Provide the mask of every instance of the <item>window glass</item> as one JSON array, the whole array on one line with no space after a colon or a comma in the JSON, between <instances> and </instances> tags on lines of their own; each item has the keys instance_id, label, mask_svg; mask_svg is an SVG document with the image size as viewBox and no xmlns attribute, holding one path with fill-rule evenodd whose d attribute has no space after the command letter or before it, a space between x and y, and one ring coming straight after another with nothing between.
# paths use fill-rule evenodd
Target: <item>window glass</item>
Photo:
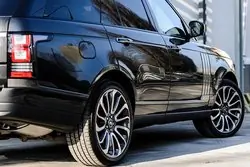
<instances>
[{"instance_id":1,"label":"window glass","mask_svg":"<svg viewBox=\"0 0 250 167\"><path fill-rule=\"evenodd\" d=\"M155 15L156 20L161 32L167 35L177 37L184 37L185 35L185 33L181 19L179 17L169 4L165 1L167 0L148 0L149 4L151 7L153 11L154 17Z\"/></svg>"},{"instance_id":2,"label":"window glass","mask_svg":"<svg viewBox=\"0 0 250 167\"><path fill-rule=\"evenodd\" d=\"M0 15L3 16L9 16L34 17L43 17L44 11L44 7L46 3L46 0L38 0L40 1L32 0L21 0L23 1L17 0L1 0L0 7Z\"/></svg>"},{"instance_id":3,"label":"window glass","mask_svg":"<svg viewBox=\"0 0 250 167\"><path fill-rule=\"evenodd\" d=\"M23 16L34 17L38 17L42 18L43 17L46 3L46 0L38 0L40 1L32 0L34 1L30 0L25 0L30 3L24 5L28 6L27 7L27 8L19 6L18 10L17 11L18 14L26 13L22 15L25 15Z\"/></svg>"},{"instance_id":4,"label":"window glass","mask_svg":"<svg viewBox=\"0 0 250 167\"><path fill-rule=\"evenodd\" d=\"M96 23L100 23L100 5L99 0L57 0L47 0L47 3L45 12L45 16L49 18L55 19L66 20L71 20L85 22Z\"/></svg>"},{"instance_id":5,"label":"window glass","mask_svg":"<svg viewBox=\"0 0 250 167\"><path fill-rule=\"evenodd\" d=\"M122 26L122 25L118 12L115 1L113 0L101 0L101 7L102 5L101 10L102 8L101 17L102 17L101 20L103 24L107 25L111 25L111 26L115 25Z\"/></svg>"},{"instance_id":6,"label":"window glass","mask_svg":"<svg viewBox=\"0 0 250 167\"><path fill-rule=\"evenodd\" d=\"M141 0L132 0L134 1L126 0L115 0L117 5L118 10L121 18L121 20L124 26L148 30L152 30L154 29L152 25L149 20L143 4Z\"/></svg>"},{"instance_id":7,"label":"window glass","mask_svg":"<svg viewBox=\"0 0 250 167\"><path fill-rule=\"evenodd\" d=\"M128 0L108 0L104 2L103 3L103 14L102 18L104 24L113 25L122 25L122 26L135 28L147 30L155 30L150 22L143 4L141 0L132 0L134 1Z\"/></svg>"},{"instance_id":8,"label":"window glass","mask_svg":"<svg viewBox=\"0 0 250 167\"><path fill-rule=\"evenodd\" d=\"M21 1L15 0L11 0L13 1L7 0L1 0L0 5L0 15L3 16L12 16L16 9L18 5L20 5L19 1L20 2Z\"/></svg>"}]
</instances>

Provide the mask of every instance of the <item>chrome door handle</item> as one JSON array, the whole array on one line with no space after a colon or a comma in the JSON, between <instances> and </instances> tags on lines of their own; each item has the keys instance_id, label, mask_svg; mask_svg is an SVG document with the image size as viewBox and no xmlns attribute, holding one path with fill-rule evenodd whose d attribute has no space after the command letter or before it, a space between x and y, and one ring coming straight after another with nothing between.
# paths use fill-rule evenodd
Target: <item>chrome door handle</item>
<instances>
[{"instance_id":1,"label":"chrome door handle","mask_svg":"<svg viewBox=\"0 0 250 167\"><path fill-rule=\"evenodd\" d=\"M174 49L170 49L176 52L180 52L182 50L179 48L172 48Z\"/></svg>"},{"instance_id":2,"label":"chrome door handle","mask_svg":"<svg viewBox=\"0 0 250 167\"><path fill-rule=\"evenodd\" d=\"M178 52L180 52L181 48L177 47L179 46L167 45L167 49L172 50Z\"/></svg>"},{"instance_id":3,"label":"chrome door handle","mask_svg":"<svg viewBox=\"0 0 250 167\"><path fill-rule=\"evenodd\" d=\"M121 37L122 38L117 38L116 40L118 43L127 44L133 43L133 40L129 38L125 38Z\"/></svg>"}]
</instances>

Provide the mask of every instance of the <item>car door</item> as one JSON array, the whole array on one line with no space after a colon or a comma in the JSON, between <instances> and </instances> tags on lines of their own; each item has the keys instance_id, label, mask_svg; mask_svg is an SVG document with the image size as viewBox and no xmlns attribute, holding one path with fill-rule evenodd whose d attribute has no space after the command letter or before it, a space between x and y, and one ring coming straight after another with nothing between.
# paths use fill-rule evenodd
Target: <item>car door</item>
<instances>
[{"instance_id":1,"label":"car door","mask_svg":"<svg viewBox=\"0 0 250 167\"><path fill-rule=\"evenodd\" d=\"M155 29L155 28L151 22L149 15L147 15L145 7L141 0L127 1L129 0L111 0L107 1L105 0L102 4L102 22L107 32L113 51L115 54L117 63L123 71L133 78L137 93L136 98L136 108L135 115L145 115L163 112L165 113L167 108L167 100L169 95L170 83L169 72L170 68L170 64L168 55L163 38L161 36Z\"/></svg>"},{"instance_id":2,"label":"car door","mask_svg":"<svg viewBox=\"0 0 250 167\"><path fill-rule=\"evenodd\" d=\"M203 53L202 49L198 47L197 43L192 42L193 39L188 39L188 32L186 26L184 22L179 16L176 12L171 4L166 0L147 0L148 4L152 11L154 19L155 18L158 29L164 39L170 55L169 55L171 70L171 85L169 99L169 106L168 111L179 111L202 110L203 106L205 108L207 104L209 99L207 81L207 77L204 77L204 72L209 73L210 68L209 67L207 54Z\"/></svg>"}]
</instances>

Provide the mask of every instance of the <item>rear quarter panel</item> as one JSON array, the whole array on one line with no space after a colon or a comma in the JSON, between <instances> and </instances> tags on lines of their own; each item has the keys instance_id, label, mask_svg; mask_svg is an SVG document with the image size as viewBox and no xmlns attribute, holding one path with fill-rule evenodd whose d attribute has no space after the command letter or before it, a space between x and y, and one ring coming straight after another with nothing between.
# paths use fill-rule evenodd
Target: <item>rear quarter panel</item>
<instances>
[{"instance_id":1,"label":"rear quarter panel","mask_svg":"<svg viewBox=\"0 0 250 167\"><path fill-rule=\"evenodd\" d=\"M70 91L86 94L88 94L92 84L96 77L102 70L115 63L115 59L111 50L104 27L101 25L73 22L67 21L47 20L31 18L13 18L10 23L9 32L14 33L18 32L31 33L34 37L34 61L36 69L35 74L39 85Z\"/></svg>"}]
</instances>

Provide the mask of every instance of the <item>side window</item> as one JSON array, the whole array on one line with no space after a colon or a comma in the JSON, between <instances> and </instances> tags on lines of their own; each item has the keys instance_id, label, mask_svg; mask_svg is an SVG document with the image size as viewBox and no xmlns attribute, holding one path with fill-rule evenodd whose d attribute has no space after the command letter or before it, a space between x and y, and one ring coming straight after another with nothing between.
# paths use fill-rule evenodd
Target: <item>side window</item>
<instances>
[{"instance_id":1,"label":"side window","mask_svg":"<svg viewBox=\"0 0 250 167\"><path fill-rule=\"evenodd\" d=\"M33 5L31 7L31 12L30 10L28 15L32 17L43 17L44 13L45 6L46 4L46 0L40 0L38 1L34 1L29 5Z\"/></svg>"},{"instance_id":2,"label":"side window","mask_svg":"<svg viewBox=\"0 0 250 167\"><path fill-rule=\"evenodd\" d=\"M47 2L45 12L45 17L53 19L66 20L70 20L83 22L94 23L100 23L100 5L99 0L62 0L58 1L52 0L47 0Z\"/></svg>"},{"instance_id":3,"label":"side window","mask_svg":"<svg viewBox=\"0 0 250 167\"><path fill-rule=\"evenodd\" d=\"M104 24L113 25L122 25L122 26L135 28L154 31L154 28L150 22L143 4L141 0L132 0L134 1L126 0L107 0L107 2L102 4L103 6L103 14L102 18Z\"/></svg>"},{"instance_id":4,"label":"side window","mask_svg":"<svg viewBox=\"0 0 250 167\"><path fill-rule=\"evenodd\" d=\"M172 8L166 1L167 0L148 0L150 7L151 7L156 20L161 32L169 36L177 37L181 38L185 36L185 33L183 25L181 20L174 10Z\"/></svg>"},{"instance_id":5,"label":"side window","mask_svg":"<svg viewBox=\"0 0 250 167\"><path fill-rule=\"evenodd\" d=\"M124 26L129 27L137 28L147 30L154 30L153 26L152 25L149 20L149 19L145 10L145 8L142 2L142 0L132 0L134 1L126 0L115 0L116 2L120 17L121 17L121 20Z\"/></svg>"},{"instance_id":6,"label":"side window","mask_svg":"<svg viewBox=\"0 0 250 167\"><path fill-rule=\"evenodd\" d=\"M118 12L116 4L114 0L101 0L101 10L102 8L101 15L101 22L105 25L115 26L114 25L122 26L122 25Z\"/></svg>"},{"instance_id":7,"label":"side window","mask_svg":"<svg viewBox=\"0 0 250 167\"><path fill-rule=\"evenodd\" d=\"M62 20L72 20L71 16L71 12L69 8L69 5L68 0L62 0L58 1L52 0L47 0L47 2L44 15L46 18Z\"/></svg>"},{"instance_id":8,"label":"side window","mask_svg":"<svg viewBox=\"0 0 250 167\"><path fill-rule=\"evenodd\" d=\"M5 0L1 0L0 7L0 14L3 12L5 12L5 10L10 11L13 13L13 16L20 17L35 17L42 18L44 14L45 4L46 4L46 0L33 1L27 0L21 0L23 1L17 0L11 0L13 1Z\"/></svg>"}]
</instances>

